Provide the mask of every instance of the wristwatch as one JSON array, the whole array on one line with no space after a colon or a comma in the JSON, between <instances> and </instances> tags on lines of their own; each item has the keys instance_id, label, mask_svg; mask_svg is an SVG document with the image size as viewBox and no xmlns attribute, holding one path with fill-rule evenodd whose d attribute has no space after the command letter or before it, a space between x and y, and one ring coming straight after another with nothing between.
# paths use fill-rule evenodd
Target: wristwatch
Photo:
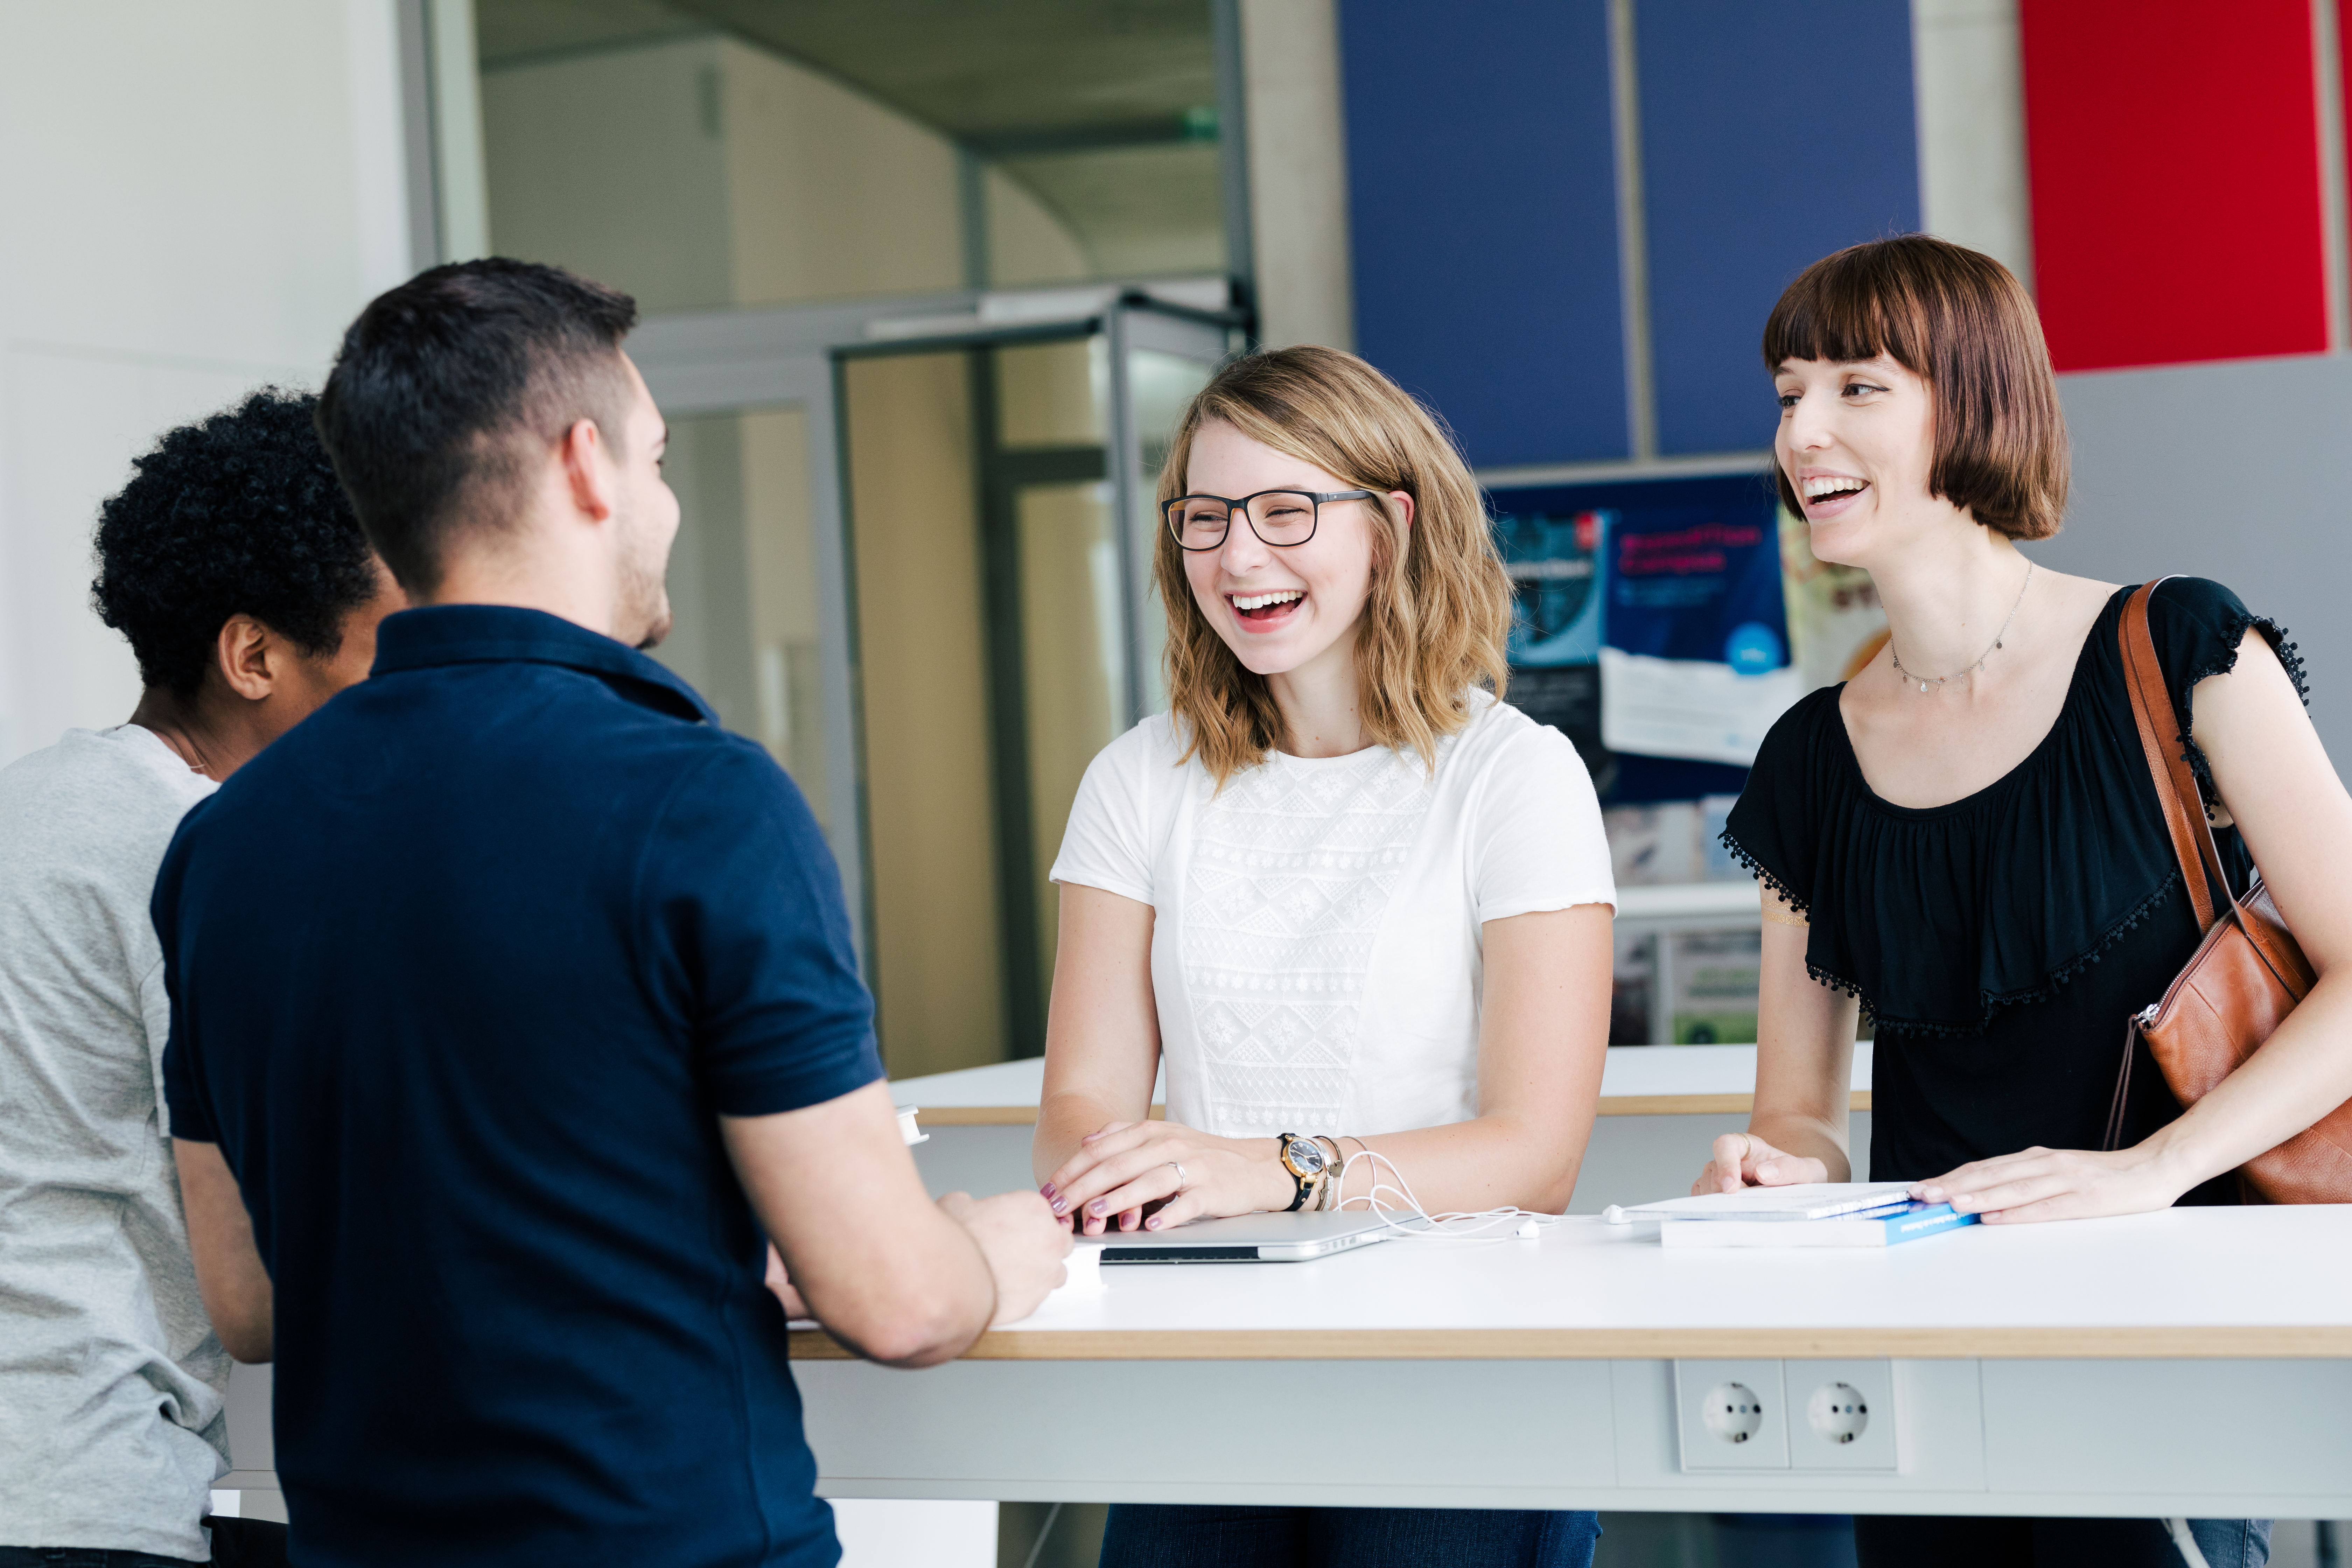
<instances>
[{"instance_id":1,"label":"wristwatch","mask_svg":"<svg viewBox=\"0 0 2352 1568\"><path fill-rule=\"evenodd\" d=\"M1297 1184L1296 1194L1285 1212L1297 1212L1320 1190L1328 1174L1328 1159L1320 1146L1313 1139L1285 1131L1278 1135L1277 1143L1280 1161Z\"/></svg>"}]
</instances>

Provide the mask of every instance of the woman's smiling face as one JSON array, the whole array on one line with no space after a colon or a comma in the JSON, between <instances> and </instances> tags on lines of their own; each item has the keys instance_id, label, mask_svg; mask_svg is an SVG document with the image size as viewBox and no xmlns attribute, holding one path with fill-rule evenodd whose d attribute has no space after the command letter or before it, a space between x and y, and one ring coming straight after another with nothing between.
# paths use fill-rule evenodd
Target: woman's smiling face
<instances>
[{"instance_id":1,"label":"woman's smiling face","mask_svg":"<svg viewBox=\"0 0 2352 1568\"><path fill-rule=\"evenodd\" d=\"M1288 675L1325 659L1352 658L1353 629L1369 597L1376 550L1375 501L1324 501L1312 539L1286 548L1267 546L1236 510L1220 547L1184 552L1185 575L1202 612L1245 668L1263 676ZM1238 499L1281 489L1326 493L1358 488L1308 462L1278 452L1219 419L1202 423L1192 438L1186 472L1186 493ZM1410 498L1392 494L1391 504L1401 503L1409 524Z\"/></svg>"},{"instance_id":2,"label":"woman's smiling face","mask_svg":"<svg viewBox=\"0 0 2352 1568\"><path fill-rule=\"evenodd\" d=\"M1801 501L1813 555L1823 561L1867 567L1871 558L1902 542L1901 521L1929 498L1928 482L1935 454L1935 414L1931 389L1925 380L1884 353L1862 362L1786 360L1773 377L1781 414L1774 447L1780 468Z\"/></svg>"}]
</instances>

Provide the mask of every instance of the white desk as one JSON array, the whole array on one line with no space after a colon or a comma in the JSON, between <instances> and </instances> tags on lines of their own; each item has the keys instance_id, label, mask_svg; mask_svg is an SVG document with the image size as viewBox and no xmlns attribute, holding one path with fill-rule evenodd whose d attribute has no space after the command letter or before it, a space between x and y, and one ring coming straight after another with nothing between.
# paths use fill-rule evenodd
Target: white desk
<instances>
[{"instance_id":1,"label":"white desk","mask_svg":"<svg viewBox=\"0 0 2352 1568\"><path fill-rule=\"evenodd\" d=\"M838 1498L1288 1502L1743 1511L2352 1518L2352 1207L2187 1210L2098 1222L1968 1230L1883 1252L1664 1252L1646 1228L1570 1219L1534 1242L1388 1244L1307 1265L1111 1268L1099 1293L1059 1292L1036 1317L987 1336L959 1363L910 1374L852 1362L819 1332L795 1333L793 1348L824 1493ZM1694 1388L1736 1376L1772 1389L1795 1462L1781 1469L1685 1471L1675 1395L1678 1360ZM1832 1378L1872 1386L1873 1418L1891 1411L1895 1469L1838 1472L1802 1421L1804 1395ZM265 1369L239 1368L229 1402L232 1436L249 1510L275 1512ZM1699 1047L1644 1048L1607 1081L1631 1095L1645 1071L1688 1072L1705 1065ZM1285 1412L1297 1412L1318 1436L1302 1444L1277 1434Z\"/></svg>"},{"instance_id":2,"label":"white desk","mask_svg":"<svg viewBox=\"0 0 2352 1568\"><path fill-rule=\"evenodd\" d=\"M912 1375L850 1361L819 1332L795 1334L793 1352L824 1493L836 1497L1485 1506L1677 1510L2343 1517L2352 1501L2352 1207L2181 1211L2070 1225L1975 1228L1883 1252L1664 1252L1649 1227L1565 1221L1534 1243L1391 1243L1303 1266L1112 1267L1097 1293L1060 1292L1032 1320L987 1335L961 1363ZM1767 1419L1793 1423L1786 1468L1685 1470L1675 1396L1677 1361L1694 1388L1735 1377L1769 1390ZM1866 1386L1896 1436L1890 1470L1837 1469L1854 1456L1811 1436L1802 1405L1811 1387L1834 1379Z\"/></svg>"},{"instance_id":3,"label":"white desk","mask_svg":"<svg viewBox=\"0 0 2352 1568\"><path fill-rule=\"evenodd\" d=\"M1610 1205L1647 1202L1682 1193L1697 1173L1716 1134L1743 1130L1754 1090L1755 1048L1752 1045L1618 1047L1608 1050L1597 1118L1570 1211L1595 1215ZM895 1102L921 1108L920 1124L932 1140L916 1150L918 1162L933 1194L960 1189L981 1194L1012 1189L1031 1183L1030 1143L1042 1088L1041 1058L892 1082ZM1856 1047L1851 1089L1851 1140L1857 1179L1867 1179L1872 1046L1864 1041Z\"/></svg>"}]
</instances>

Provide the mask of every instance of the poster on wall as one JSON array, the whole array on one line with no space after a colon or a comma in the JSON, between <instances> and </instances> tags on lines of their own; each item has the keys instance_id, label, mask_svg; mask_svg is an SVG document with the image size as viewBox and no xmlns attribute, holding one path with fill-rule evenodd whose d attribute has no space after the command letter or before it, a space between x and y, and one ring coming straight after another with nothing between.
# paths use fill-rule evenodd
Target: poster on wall
<instances>
[{"instance_id":1,"label":"poster on wall","mask_svg":"<svg viewBox=\"0 0 2352 1568\"><path fill-rule=\"evenodd\" d=\"M1869 574L1861 568L1822 562L1811 552L1808 523L1781 508L1778 515L1783 590L1792 662L1800 672L1805 691L1854 679L1885 645L1888 637L1885 616Z\"/></svg>"},{"instance_id":2,"label":"poster on wall","mask_svg":"<svg viewBox=\"0 0 2352 1568\"><path fill-rule=\"evenodd\" d=\"M1604 640L1597 659L1601 684L1601 740L1608 750L1744 766L1751 763L1769 725L1807 689L1801 673L1790 664L1776 504L1762 488L1743 482L1722 493L1621 515L1602 553Z\"/></svg>"},{"instance_id":3,"label":"poster on wall","mask_svg":"<svg viewBox=\"0 0 2352 1568\"><path fill-rule=\"evenodd\" d=\"M1600 588L1600 559L1610 525L1610 514L1600 510L1552 510L1530 509L1498 512L1495 520L1496 536L1514 593L1514 617L1507 647L1509 700L1537 722L1555 727L1573 742L1604 790L1607 763L1601 745L1601 694L1596 661L1601 643L1603 600Z\"/></svg>"}]
</instances>

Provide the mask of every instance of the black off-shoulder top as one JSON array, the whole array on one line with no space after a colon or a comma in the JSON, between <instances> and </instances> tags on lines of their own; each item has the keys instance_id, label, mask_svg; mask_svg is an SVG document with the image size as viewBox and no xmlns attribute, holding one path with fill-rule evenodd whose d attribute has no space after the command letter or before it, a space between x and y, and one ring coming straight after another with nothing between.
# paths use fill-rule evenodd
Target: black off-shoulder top
<instances>
[{"instance_id":1,"label":"black off-shoulder top","mask_svg":"<svg viewBox=\"0 0 2352 1568\"><path fill-rule=\"evenodd\" d=\"M2200 940L2132 715L2116 635L2129 587L2111 597L2084 644L2058 721L2025 761L1990 786L1941 807L1905 808L1880 799L1865 783L1840 714L1838 686L1801 700L1770 730L1722 837L1734 855L1809 919L1808 969L1817 981L1858 996L1875 1026L1870 1176L1876 1181L1931 1178L1966 1162L2033 1147L2097 1148L2103 1136L2129 1015L2158 1000ZM2189 735L2192 689L2205 677L2231 669L2245 630L2259 627L2303 692L2302 665L2283 632L2216 582L2175 577L2156 591L2149 623L2175 709L2178 736L2210 803L2210 772ZM2136 1142L2180 1113L2150 1062L2136 1067L2125 1137ZM2216 834L2234 883L2242 890L2252 868L2235 828ZM2231 1201L2235 1185L2222 1177L2181 1201Z\"/></svg>"}]
</instances>

